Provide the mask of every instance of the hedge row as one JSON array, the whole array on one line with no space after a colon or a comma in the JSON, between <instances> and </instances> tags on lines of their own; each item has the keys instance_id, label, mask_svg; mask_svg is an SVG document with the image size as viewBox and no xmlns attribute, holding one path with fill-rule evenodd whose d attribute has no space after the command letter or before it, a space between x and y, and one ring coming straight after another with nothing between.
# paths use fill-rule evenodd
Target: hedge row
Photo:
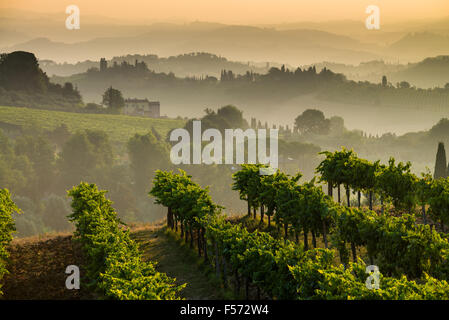
<instances>
[{"instance_id":1,"label":"hedge row","mask_svg":"<svg viewBox=\"0 0 449 320\"><path fill-rule=\"evenodd\" d=\"M156 271L154 262L143 262L137 245L130 237L129 231L124 229L109 201L105 196L106 191L99 191L95 184L82 183L68 192L72 199L73 212L69 217L75 224L76 228L75 235L81 243L88 261L87 270L87 277L90 281L89 285L94 287L107 297L124 300L151 299L160 300L177 299L179 291L186 285L177 286L174 279L169 277L165 274Z\"/></svg>"},{"instance_id":2,"label":"hedge row","mask_svg":"<svg viewBox=\"0 0 449 320\"><path fill-rule=\"evenodd\" d=\"M12 212L20 212L20 211L11 199L9 191L6 189L0 189L0 281L7 272L6 265L8 257L8 253L7 248L12 239L12 234L14 233L15 229L14 221L12 217ZM4 294L0 289L0 295ZM1 283L0 288L1 290Z\"/></svg>"}]
</instances>

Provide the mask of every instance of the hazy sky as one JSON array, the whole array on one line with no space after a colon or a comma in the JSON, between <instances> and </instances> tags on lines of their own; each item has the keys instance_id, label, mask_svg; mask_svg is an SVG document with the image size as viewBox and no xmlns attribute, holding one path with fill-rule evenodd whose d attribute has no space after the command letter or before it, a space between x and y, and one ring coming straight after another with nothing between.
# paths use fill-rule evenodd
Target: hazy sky
<instances>
[{"instance_id":1,"label":"hazy sky","mask_svg":"<svg viewBox=\"0 0 449 320\"><path fill-rule=\"evenodd\" d=\"M365 10L368 5L378 5L381 10L381 19L385 22L392 22L403 20L426 18L436 18L449 16L449 0L309 0L128 0L124 1L100 0L0 0L0 8L15 8L41 12L58 12L65 11L65 6L73 4L78 6L82 14L106 16L129 21L150 23L155 21L174 20L190 21L195 20L229 23L274 23L306 21L318 21L348 19L364 21L367 16Z\"/></svg>"}]
</instances>

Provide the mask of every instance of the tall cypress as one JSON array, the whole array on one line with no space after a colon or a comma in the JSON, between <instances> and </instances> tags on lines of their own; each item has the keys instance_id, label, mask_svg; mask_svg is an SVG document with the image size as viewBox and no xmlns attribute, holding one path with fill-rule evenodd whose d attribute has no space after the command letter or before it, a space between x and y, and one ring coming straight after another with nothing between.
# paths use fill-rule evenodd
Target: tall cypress
<instances>
[{"instance_id":1,"label":"tall cypress","mask_svg":"<svg viewBox=\"0 0 449 320\"><path fill-rule=\"evenodd\" d=\"M435 169L434 174L434 179L442 178L446 178L447 176L446 154L444 144L443 142L439 142L436 157Z\"/></svg>"}]
</instances>

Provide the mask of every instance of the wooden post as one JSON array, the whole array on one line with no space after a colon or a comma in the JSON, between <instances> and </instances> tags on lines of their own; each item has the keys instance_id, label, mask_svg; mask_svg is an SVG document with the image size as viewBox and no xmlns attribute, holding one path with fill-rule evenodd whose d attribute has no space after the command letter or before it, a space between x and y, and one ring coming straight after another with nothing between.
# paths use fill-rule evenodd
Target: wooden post
<instances>
[{"instance_id":1,"label":"wooden post","mask_svg":"<svg viewBox=\"0 0 449 320\"><path fill-rule=\"evenodd\" d=\"M214 241L215 257L215 261L216 275L218 279L220 277L220 273L219 258L218 246L216 241Z\"/></svg>"},{"instance_id":2,"label":"wooden post","mask_svg":"<svg viewBox=\"0 0 449 320\"><path fill-rule=\"evenodd\" d=\"M224 256L222 256L223 273L223 278L224 288L227 288L228 287L227 280L227 265L226 260Z\"/></svg>"},{"instance_id":3,"label":"wooden post","mask_svg":"<svg viewBox=\"0 0 449 320\"><path fill-rule=\"evenodd\" d=\"M312 231L312 244L315 249L317 246L315 233L316 232Z\"/></svg>"},{"instance_id":4,"label":"wooden post","mask_svg":"<svg viewBox=\"0 0 449 320\"><path fill-rule=\"evenodd\" d=\"M352 241L351 244L351 248L353 256L353 262L356 263L357 261L356 247L354 243Z\"/></svg>"},{"instance_id":5,"label":"wooden post","mask_svg":"<svg viewBox=\"0 0 449 320\"><path fill-rule=\"evenodd\" d=\"M189 225L190 241L190 248L193 248L193 227L191 223Z\"/></svg>"},{"instance_id":6,"label":"wooden post","mask_svg":"<svg viewBox=\"0 0 449 320\"><path fill-rule=\"evenodd\" d=\"M347 201L347 207L350 207L350 189L347 185L346 187L346 191Z\"/></svg>"},{"instance_id":7,"label":"wooden post","mask_svg":"<svg viewBox=\"0 0 449 320\"><path fill-rule=\"evenodd\" d=\"M308 233L304 228L303 232L304 236L304 249L306 252L309 248L308 243Z\"/></svg>"},{"instance_id":8,"label":"wooden post","mask_svg":"<svg viewBox=\"0 0 449 320\"><path fill-rule=\"evenodd\" d=\"M238 297L240 293L240 279L237 268L235 271L235 295L238 299Z\"/></svg>"},{"instance_id":9,"label":"wooden post","mask_svg":"<svg viewBox=\"0 0 449 320\"><path fill-rule=\"evenodd\" d=\"M359 190L357 195L358 197L358 208L362 207L361 206L361 191Z\"/></svg>"},{"instance_id":10,"label":"wooden post","mask_svg":"<svg viewBox=\"0 0 449 320\"><path fill-rule=\"evenodd\" d=\"M198 226L197 231L197 238L198 254L200 258L201 256L201 246L202 248L201 243L201 230Z\"/></svg>"},{"instance_id":11,"label":"wooden post","mask_svg":"<svg viewBox=\"0 0 449 320\"><path fill-rule=\"evenodd\" d=\"M426 211L425 204L422 204L422 213L424 225L428 224L427 223L426 215Z\"/></svg>"},{"instance_id":12,"label":"wooden post","mask_svg":"<svg viewBox=\"0 0 449 320\"><path fill-rule=\"evenodd\" d=\"M326 221L325 223L324 219L322 223L323 231L322 229L323 235L323 239L325 246L326 250L328 248L327 231Z\"/></svg>"},{"instance_id":13,"label":"wooden post","mask_svg":"<svg viewBox=\"0 0 449 320\"><path fill-rule=\"evenodd\" d=\"M383 196L382 194L380 198L381 206L381 214L384 214L384 205L383 200Z\"/></svg>"},{"instance_id":14,"label":"wooden post","mask_svg":"<svg viewBox=\"0 0 449 320\"><path fill-rule=\"evenodd\" d=\"M207 244L207 243L205 235L205 230L203 226L202 231L202 239L203 245L204 259L208 262Z\"/></svg>"}]
</instances>

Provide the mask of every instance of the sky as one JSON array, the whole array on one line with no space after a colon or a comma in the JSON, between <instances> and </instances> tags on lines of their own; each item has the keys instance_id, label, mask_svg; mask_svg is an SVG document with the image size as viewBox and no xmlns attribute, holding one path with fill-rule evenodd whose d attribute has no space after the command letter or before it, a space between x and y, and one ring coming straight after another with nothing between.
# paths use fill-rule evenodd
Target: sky
<instances>
[{"instance_id":1,"label":"sky","mask_svg":"<svg viewBox=\"0 0 449 320\"><path fill-rule=\"evenodd\" d=\"M378 5L381 11L381 19L385 22L391 23L406 20L449 17L449 0L308 0L128 0L124 1L102 0L0 0L0 8L10 8L49 13L64 12L67 5L77 5L80 9L80 14L95 15L114 18L124 21L138 23L149 23L163 21L203 21L227 23L258 24L285 23L303 21L325 21L346 19L364 21L368 15L364 11L370 5Z\"/></svg>"}]
</instances>

